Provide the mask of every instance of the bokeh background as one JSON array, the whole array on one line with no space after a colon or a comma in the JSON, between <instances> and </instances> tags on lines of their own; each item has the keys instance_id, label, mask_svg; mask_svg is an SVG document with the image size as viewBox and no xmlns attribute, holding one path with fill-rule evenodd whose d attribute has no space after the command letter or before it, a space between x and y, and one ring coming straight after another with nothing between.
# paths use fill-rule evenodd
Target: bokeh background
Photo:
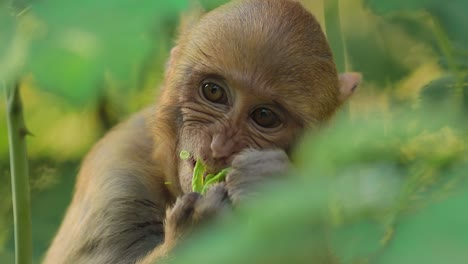
<instances>
[{"instance_id":1,"label":"bokeh background","mask_svg":"<svg viewBox=\"0 0 468 264\"><path fill-rule=\"evenodd\" d=\"M300 181L271 196L276 198L251 205L277 220L259 216L253 219L247 231L239 224L223 235L232 239L231 249L236 247L236 241L244 254L233 254L216 240L221 235L211 235L202 239L199 245L218 245L218 253L207 262L220 263L216 257L230 257L230 264L245 261L252 263L283 263L287 260L292 263L310 263L311 259L326 263L468 263L468 233L465 225L468 221L466 178L468 160L466 152L468 100L468 2L464 0L439 1L435 0L341 0L339 12L346 50L346 70L363 72L364 80L358 91L325 133L306 139L296 157ZM5 81L20 80L27 126L34 135L27 140L30 161L34 262L39 263L60 223L73 192L74 181L82 158L94 143L113 126L155 100L163 76L165 62L176 37L179 21L189 19L194 3L182 0L160 1L101 0L65 1L0 0L0 79ZM0 107L0 263L14 263L14 249L5 102L3 94ZM268 260L258 244L277 239L290 242L278 249L280 255ZM325 27L324 0L303 0L304 4ZM198 248L187 248L179 263L184 263L184 255L193 263L207 260ZM255 237L258 232L273 234L268 238L251 239L249 246L241 247L242 235ZM199 1L207 11L227 1L205 1ZM278 208L291 212L287 219ZM331 252L328 256L309 252ZM285 205L280 201L291 200Z\"/></svg>"}]
</instances>

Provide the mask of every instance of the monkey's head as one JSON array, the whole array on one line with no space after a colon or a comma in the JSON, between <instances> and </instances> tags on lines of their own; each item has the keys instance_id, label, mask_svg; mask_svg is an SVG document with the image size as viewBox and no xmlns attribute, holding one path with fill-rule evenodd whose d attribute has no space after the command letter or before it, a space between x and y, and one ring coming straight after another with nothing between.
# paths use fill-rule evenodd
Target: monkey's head
<instances>
[{"instance_id":1,"label":"monkey's head","mask_svg":"<svg viewBox=\"0 0 468 264\"><path fill-rule=\"evenodd\" d=\"M289 153L304 129L316 127L328 120L339 106L352 92L359 82L359 75L351 73L338 75L328 43L316 19L296 1L280 0L249 0L232 2L205 15L187 32L183 33L172 53L167 72L165 87L162 96L167 107L171 104L173 116L166 121L172 122L177 138L176 151L188 150L194 158L188 161L179 161L178 168L181 186L184 192L190 191L194 159L202 159L214 172L227 167L237 153L247 148L265 149L280 148Z\"/></svg>"}]
</instances>

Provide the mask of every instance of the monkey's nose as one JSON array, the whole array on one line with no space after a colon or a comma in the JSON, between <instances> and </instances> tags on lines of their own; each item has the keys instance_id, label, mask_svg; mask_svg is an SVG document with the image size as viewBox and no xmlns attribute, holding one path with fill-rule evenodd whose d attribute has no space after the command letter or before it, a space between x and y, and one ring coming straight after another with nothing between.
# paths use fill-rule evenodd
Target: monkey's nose
<instances>
[{"instance_id":1,"label":"monkey's nose","mask_svg":"<svg viewBox=\"0 0 468 264\"><path fill-rule=\"evenodd\" d=\"M233 141L228 139L226 141L226 137L218 134L214 135L210 146L212 153L212 157L215 159L224 159L229 157L233 153L234 145L235 145Z\"/></svg>"}]
</instances>

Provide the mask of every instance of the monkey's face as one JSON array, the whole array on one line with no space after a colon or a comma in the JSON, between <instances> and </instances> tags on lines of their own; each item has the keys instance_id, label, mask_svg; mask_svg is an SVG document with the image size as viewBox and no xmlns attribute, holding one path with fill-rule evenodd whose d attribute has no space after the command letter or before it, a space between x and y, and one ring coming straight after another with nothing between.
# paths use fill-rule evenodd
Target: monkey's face
<instances>
[{"instance_id":1,"label":"monkey's face","mask_svg":"<svg viewBox=\"0 0 468 264\"><path fill-rule=\"evenodd\" d=\"M282 148L288 153L305 127L312 127L328 119L339 105L339 84L338 77L328 44L316 20L298 3L291 1L246 1L239 7L235 3L208 14L187 34L182 37L172 59L167 79L168 92L177 99L180 116L178 140L178 151L185 150L191 153L192 159L179 162L179 176L182 188L186 192L190 191L193 167L196 159L201 159L213 173L229 166L235 155L246 148L264 149L273 148Z\"/></svg>"},{"instance_id":2,"label":"monkey's face","mask_svg":"<svg viewBox=\"0 0 468 264\"><path fill-rule=\"evenodd\" d=\"M249 89L232 80L227 79L221 76L200 74L194 74L195 80L188 82L195 84L192 89L185 90L181 96L180 112L182 116L182 120L179 138L179 151L186 150L191 153L191 158L186 161L181 160L179 166L179 177L184 192L190 191L192 174L196 159L202 160L207 166L209 172L215 173L229 166L236 154L247 148L263 149L274 148L289 149L297 135L301 130L302 126L292 113L285 108L280 99L276 101L275 96L263 90Z\"/></svg>"}]
</instances>

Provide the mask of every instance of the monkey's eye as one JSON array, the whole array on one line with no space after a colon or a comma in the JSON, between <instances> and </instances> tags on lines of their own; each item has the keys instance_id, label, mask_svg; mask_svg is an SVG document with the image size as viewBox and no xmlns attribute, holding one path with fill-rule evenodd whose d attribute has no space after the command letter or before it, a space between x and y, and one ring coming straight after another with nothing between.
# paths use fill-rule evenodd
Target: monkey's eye
<instances>
[{"instance_id":1,"label":"monkey's eye","mask_svg":"<svg viewBox=\"0 0 468 264\"><path fill-rule=\"evenodd\" d=\"M225 90L220 86L214 83L206 83L202 85L202 92L204 97L209 101L215 103L221 104L225 104L229 101L228 100Z\"/></svg>"},{"instance_id":2,"label":"monkey's eye","mask_svg":"<svg viewBox=\"0 0 468 264\"><path fill-rule=\"evenodd\" d=\"M264 107L261 107L256 109L252 112L251 117L255 122L256 123L262 127L269 128L273 128L278 127L281 123L281 122L279 118L273 111L269 109Z\"/></svg>"}]
</instances>

